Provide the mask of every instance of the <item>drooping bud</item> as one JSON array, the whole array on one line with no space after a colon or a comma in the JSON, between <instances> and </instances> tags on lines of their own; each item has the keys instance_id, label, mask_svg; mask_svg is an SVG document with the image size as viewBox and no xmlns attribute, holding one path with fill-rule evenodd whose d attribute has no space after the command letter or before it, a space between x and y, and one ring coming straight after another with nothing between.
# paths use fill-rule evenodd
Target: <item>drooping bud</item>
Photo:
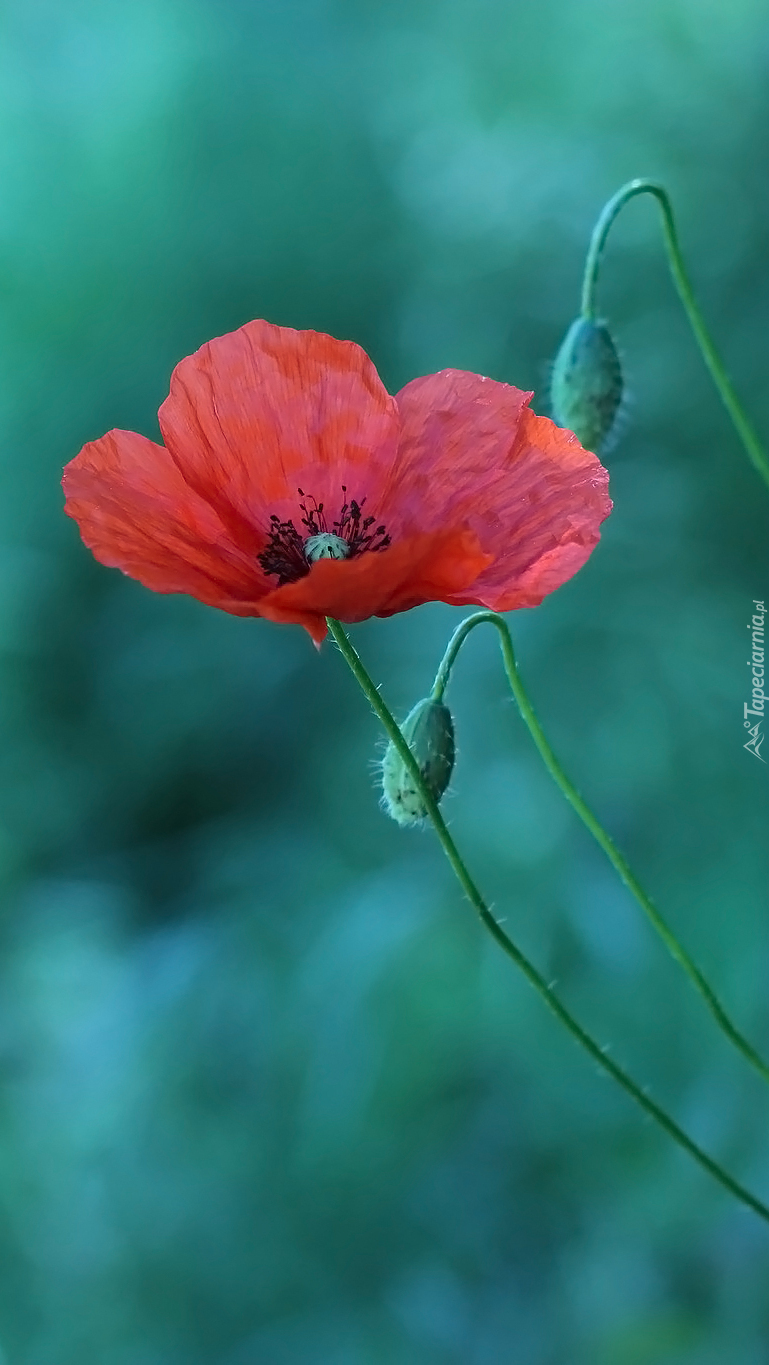
<instances>
[{"instance_id":1,"label":"drooping bud","mask_svg":"<svg viewBox=\"0 0 769 1365\"><path fill-rule=\"evenodd\" d=\"M582 445L593 453L598 452L610 434L622 399L623 383L620 359L607 323L580 316L570 327L559 349L553 365L550 390L552 418L557 424L573 431Z\"/></svg>"},{"instance_id":2,"label":"drooping bud","mask_svg":"<svg viewBox=\"0 0 769 1365\"><path fill-rule=\"evenodd\" d=\"M425 785L435 801L439 802L448 785L454 765L455 752L454 727L450 712L443 703L427 698L417 703L400 727L402 734L415 758ZM418 823L428 815L422 796L391 740L384 755L382 767L383 803L388 814L398 823L404 826Z\"/></svg>"}]
</instances>

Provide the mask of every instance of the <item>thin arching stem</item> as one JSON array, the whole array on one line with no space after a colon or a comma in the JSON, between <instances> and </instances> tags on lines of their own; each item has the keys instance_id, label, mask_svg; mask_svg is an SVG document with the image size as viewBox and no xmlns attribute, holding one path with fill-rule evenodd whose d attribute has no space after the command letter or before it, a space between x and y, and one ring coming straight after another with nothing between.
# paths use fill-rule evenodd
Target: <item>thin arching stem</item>
<instances>
[{"instance_id":1,"label":"thin arching stem","mask_svg":"<svg viewBox=\"0 0 769 1365\"><path fill-rule=\"evenodd\" d=\"M670 199L664 187L648 179L634 179L623 186L606 204L593 230L585 266L582 289L582 315L591 320L596 318L596 290L601 257L611 227L622 208L630 199L642 194L652 195L660 206L664 239L670 268L675 286L708 371L749 458L769 488L769 458L738 397L713 342L698 305L683 261Z\"/></svg>"},{"instance_id":2,"label":"thin arching stem","mask_svg":"<svg viewBox=\"0 0 769 1365\"><path fill-rule=\"evenodd\" d=\"M498 924L470 875L456 847L438 807L422 778L419 767L398 726L341 624L333 618L327 618L328 627L353 675L396 749L416 786L446 856L461 886L485 927L507 955L519 968L552 1012L601 1069L608 1073L657 1124L704 1169L734 1196L769 1224L769 1207L746 1189L693 1141L678 1125L608 1054L578 1022L526 956Z\"/></svg>"},{"instance_id":3,"label":"thin arching stem","mask_svg":"<svg viewBox=\"0 0 769 1365\"><path fill-rule=\"evenodd\" d=\"M565 797L606 855L623 882L639 904L670 953L679 964L703 999L723 1033L765 1080L769 1082L769 1066L732 1021L705 977L643 888L609 835L563 770L545 736L519 674L510 631L503 618L491 611L481 611L465 619L456 630L449 643L435 679L432 695L435 700L441 701L454 663L464 640L476 626L487 623L498 630L506 674L522 717L547 768Z\"/></svg>"}]
</instances>

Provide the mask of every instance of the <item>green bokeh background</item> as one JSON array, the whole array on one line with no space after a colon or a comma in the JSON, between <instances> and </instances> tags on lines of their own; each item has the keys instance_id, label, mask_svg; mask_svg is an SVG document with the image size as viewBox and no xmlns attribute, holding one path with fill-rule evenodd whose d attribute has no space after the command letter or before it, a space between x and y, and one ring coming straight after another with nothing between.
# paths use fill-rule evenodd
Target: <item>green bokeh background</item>
<instances>
[{"instance_id":1,"label":"green bokeh background","mask_svg":"<svg viewBox=\"0 0 769 1365\"><path fill-rule=\"evenodd\" d=\"M255 316L360 341L392 391L416 375L455 365L536 390L535 409L545 412L547 364L575 310L587 234L604 200L631 175L659 176L670 188L700 301L760 429L769 433L767 318L769 314L769 20L762 0L395 0L69 0L5 0L0 17L0 565L0 858L3 898L0 998L0 1361L6 1365L759 1365L769 1360L769 1231L686 1159L586 1060L477 925L428 832L401 832L380 814L375 785L378 728L332 647L317 653L303 631L220 615L187 598L158 596L94 562L61 512L60 468L84 443L116 425L157 435L156 414L177 359ZM600 285L630 376L623 436L609 458L616 509L588 566L540 608L511 618L523 672L555 748L751 1038L769 1050L767 770L741 748L750 601L769 596L769 495L745 460L696 353L666 271L655 205L639 200L618 221ZM450 688L460 752L446 814L469 863L500 916L582 1019L705 1146L767 1199L769 1095L731 1052L543 771L507 693L494 637L474 634ZM355 629L355 640L399 715L424 693L459 612L438 605Z\"/></svg>"}]
</instances>

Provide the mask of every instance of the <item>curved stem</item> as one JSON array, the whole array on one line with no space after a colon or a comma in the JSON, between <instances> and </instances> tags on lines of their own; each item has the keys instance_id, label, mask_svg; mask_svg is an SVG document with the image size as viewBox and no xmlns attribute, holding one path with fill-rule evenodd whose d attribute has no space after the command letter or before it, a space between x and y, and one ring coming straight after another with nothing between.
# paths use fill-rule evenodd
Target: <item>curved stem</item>
<instances>
[{"instance_id":1,"label":"curved stem","mask_svg":"<svg viewBox=\"0 0 769 1365\"><path fill-rule=\"evenodd\" d=\"M490 623L499 632L505 671L522 717L547 768L565 797L604 852L621 879L643 910L670 953L683 969L702 998L724 1034L763 1078L769 1082L769 1066L733 1023L707 980L645 891L611 838L565 773L546 738L518 672L511 635L506 622L493 611L481 611L465 619L452 636L437 674L431 696L438 702L442 699L454 661L466 637L479 624Z\"/></svg>"},{"instance_id":2,"label":"curved stem","mask_svg":"<svg viewBox=\"0 0 769 1365\"><path fill-rule=\"evenodd\" d=\"M702 1167L733 1195L769 1224L769 1207L746 1189L693 1141L676 1123L607 1053L590 1035L562 1003L535 967L496 921L470 875L456 847L438 807L422 778L419 767L397 724L340 623L329 616L328 627L353 675L407 768L416 785L445 854L465 893L488 931L507 955L519 968L549 1008L582 1047L660 1127Z\"/></svg>"},{"instance_id":3,"label":"curved stem","mask_svg":"<svg viewBox=\"0 0 769 1365\"><path fill-rule=\"evenodd\" d=\"M606 204L594 228L586 260L582 289L582 313L588 320L596 317L595 299L600 261L610 228L625 203L642 193L655 197L661 209L663 232L668 259L675 286L708 371L749 458L769 488L769 458L737 395L711 338L696 300L682 257L670 199L662 185L646 179L634 179L622 187Z\"/></svg>"}]
</instances>

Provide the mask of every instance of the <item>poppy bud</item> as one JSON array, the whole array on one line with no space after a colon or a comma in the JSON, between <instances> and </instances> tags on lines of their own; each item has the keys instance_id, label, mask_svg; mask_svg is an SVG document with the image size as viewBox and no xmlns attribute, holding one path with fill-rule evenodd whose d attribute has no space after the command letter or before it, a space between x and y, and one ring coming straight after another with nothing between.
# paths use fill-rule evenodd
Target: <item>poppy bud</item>
<instances>
[{"instance_id":1,"label":"poppy bud","mask_svg":"<svg viewBox=\"0 0 769 1365\"><path fill-rule=\"evenodd\" d=\"M416 760L425 784L435 801L439 802L449 782L453 768L455 754L454 727L450 712L443 703L427 698L417 703L401 726L401 732ZM421 794L417 789L412 776L391 741L388 745L382 764L383 803L388 814L398 823L404 826L417 823L428 815Z\"/></svg>"},{"instance_id":2,"label":"poppy bud","mask_svg":"<svg viewBox=\"0 0 769 1365\"><path fill-rule=\"evenodd\" d=\"M622 371L618 353L607 324L580 315L570 327L559 349L553 365L550 390L552 416L556 423L573 431L582 445L592 452L598 451L611 432L623 395Z\"/></svg>"}]
</instances>

